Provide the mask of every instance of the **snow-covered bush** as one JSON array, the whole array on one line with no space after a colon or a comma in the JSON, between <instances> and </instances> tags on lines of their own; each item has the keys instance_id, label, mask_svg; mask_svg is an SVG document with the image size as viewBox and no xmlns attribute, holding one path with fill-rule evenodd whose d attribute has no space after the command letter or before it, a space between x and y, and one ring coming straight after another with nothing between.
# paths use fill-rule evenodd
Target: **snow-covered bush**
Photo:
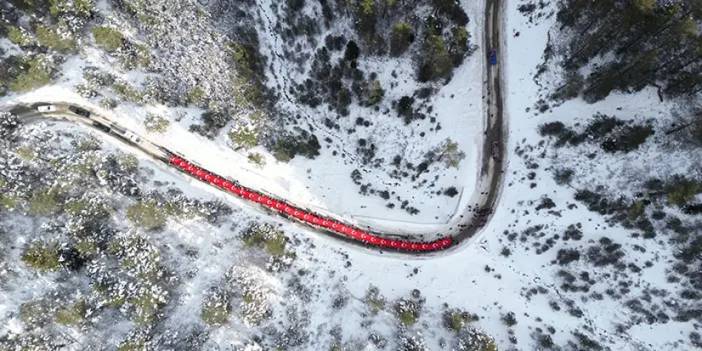
<instances>
[{"instance_id":1,"label":"snow-covered bush","mask_svg":"<svg viewBox=\"0 0 702 351\"><path fill-rule=\"evenodd\" d=\"M127 218L134 223L134 224L147 230L155 230L164 226L168 218L165 208L154 199L147 199L138 202L131 206L127 210Z\"/></svg>"},{"instance_id":2,"label":"snow-covered bush","mask_svg":"<svg viewBox=\"0 0 702 351\"><path fill-rule=\"evenodd\" d=\"M58 243L38 240L31 243L29 245L25 250L22 256L22 261L26 263L29 266L40 271L54 271L59 269L61 265L61 257Z\"/></svg>"},{"instance_id":3,"label":"snow-covered bush","mask_svg":"<svg viewBox=\"0 0 702 351\"><path fill-rule=\"evenodd\" d=\"M9 112L0 112L0 138L5 138L11 134L20 124L19 120L17 116Z\"/></svg>"},{"instance_id":4,"label":"snow-covered bush","mask_svg":"<svg viewBox=\"0 0 702 351\"><path fill-rule=\"evenodd\" d=\"M201 318L207 324L213 326L218 326L224 324L228 321L231 310L231 305L229 295L226 291L214 290L205 297L202 305Z\"/></svg>"}]
</instances>

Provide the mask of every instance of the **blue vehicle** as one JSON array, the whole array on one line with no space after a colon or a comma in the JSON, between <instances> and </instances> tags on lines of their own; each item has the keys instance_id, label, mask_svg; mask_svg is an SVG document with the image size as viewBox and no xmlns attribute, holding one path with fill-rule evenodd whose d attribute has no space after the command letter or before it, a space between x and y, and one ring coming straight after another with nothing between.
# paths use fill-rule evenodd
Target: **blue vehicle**
<instances>
[{"instance_id":1,"label":"blue vehicle","mask_svg":"<svg viewBox=\"0 0 702 351\"><path fill-rule=\"evenodd\" d=\"M495 50L494 48L489 51L489 61L490 65L496 65L497 63L497 55L496 48Z\"/></svg>"}]
</instances>

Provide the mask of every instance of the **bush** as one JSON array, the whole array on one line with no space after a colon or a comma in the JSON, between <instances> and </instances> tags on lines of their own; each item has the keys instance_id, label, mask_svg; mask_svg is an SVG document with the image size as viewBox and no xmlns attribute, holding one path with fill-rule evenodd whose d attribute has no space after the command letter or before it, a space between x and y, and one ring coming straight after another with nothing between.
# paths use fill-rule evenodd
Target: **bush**
<instances>
[{"instance_id":1,"label":"bush","mask_svg":"<svg viewBox=\"0 0 702 351\"><path fill-rule=\"evenodd\" d=\"M381 84L378 80L372 80L366 88L366 101L367 105L372 106L380 103L383 99L385 92Z\"/></svg>"},{"instance_id":2,"label":"bush","mask_svg":"<svg viewBox=\"0 0 702 351\"><path fill-rule=\"evenodd\" d=\"M311 159L319 155L319 150L321 147L316 136L303 131L297 138L291 135L285 136L277 140L272 149L274 157L281 162L287 162L299 154Z\"/></svg>"},{"instance_id":3,"label":"bush","mask_svg":"<svg viewBox=\"0 0 702 351\"><path fill-rule=\"evenodd\" d=\"M7 26L7 38L13 43L19 46L26 46L31 44L32 40L30 36L26 34L23 30L17 27L13 26Z\"/></svg>"},{"instance_id":4,"label":"bush","mask_svg":"<svg viewBox=\"0 0 702 351\"><path fill-rule=\"evenodd\" d=\"M569 184L571 181L574 174L574 170L567 168L563 169L558 169L554 171L554 179L558 185L562 185Z\"/></svg>"},{"instance_id":5,"label":"bush","mask_svg":"<svg viewBox=\"0 0 702 351\"><path fill-rule=\"evenodd\" d=\"M679 207L684 206L698 194L702 192L702 182L688 179L683 176L675 176L665 187L665 191L667 196L668 202Z\"/></svg>"},{"instance_id":6,"label":"bush","mask_svg":"<svg viewBox=\"0 0 702 351\"><path fill-rule=\"evenodd\" d=\"M230 44L230 52L239 76L234 83L241 90L241 94L237 98L239 103L258 107L262 105L264 101L264 96L263 73L264 61L258 50L258 43L235 43Z\"/></svg>"},{"instance_id":7,"label":"bush","mask_svg":"<svg viewBox=\"0 0 702 351\"><path fill-rule=\"evenodd\" d=\"M370 311L374 315L378 314L381 311L385 309L385 304L386 302L384 297L380 293L377 287L371 286L366 293L364 300Z\"/></svg>"},{"instance_id":8,"label":"bush","mask_svg":"<svg viewBox=\"0 0 702 351\"><path fill-rule=\"evenodd\" d=\"M539 132L541 136L560 136L566 129L565 125L561 122L558 121L546 123L540 126L539 127Z\"/></svg>"},{"instance_id":9,"label":"bush","mask_svg":"<svg viewBox=\"0 0 702 351\"><path fill-rule=\"evenodd\" d=\"M75 49L75 42L69 38L65 39L60 36L56 31L50 28L41 25L36 28L36 34L37 40L41 45L57 51L64 52L70 51Z\"/></svg>"},{"instance_id":10,"label":"bush","mask_svg":"<svg viewBox=\"0 0 702 351\"><path fill-rule=\"evenodd\" d=\"M162 227L167 222L167 214L164 208L154 200L143 200L131 206L127 210L127 218L136 225L147 230L154 230Z\"/></svg>"},{"instance_id":11,"label":"bush","mask_svg":"<svg viewBox=\"0 0 702 351\"><path fill-rule=\"evenodd\" d=\"M137 89L127 83L115 82L112 86L112 90L123 99L133 103L140 104L144 102L144 94Z\"/></svg>"},{"instance_id":12,"label":"bush","mask_svg":"<svg viewBox=\"0 0 702 351\"><path fill-rule=\"evenodd\" d=\"M59 198L59 191L55 189L43 189L45 190L40 190L33 193L29 200L29 213L33 215L40 216L47 216L56 213L59 209L60 205Z\"/></svg>"},{"instance_id":13,"label":"bush","mask_svg":"<svg viewBox=\"0 0 702 351\"><path fill-rule=\"evenodd\" d=\"M164 133L168 128L170 124L169 120L161 116L149 113L146 117L144 121L145 128L148 132L159 133Z\"/></svg>"},{"instance_id":14,"label":"bush","mask_svg":"<svg viewBox=\"0 0 702 351\"><path fill-rule=\"evenodd\" d=\"M360 49L356 43L352 40L347 43L346 48L344 54L344 59L347 61L352 61L357 60L360 55Z\"/></svg>"},{"instance_id":15,"label":"bush","mask_svg":"<svg viewBox=\"0 0 702 351\"><path fill-rule=\"evenodd\" d=\"M462 63L464 58L469 51L469 35L465 27L460 26L452 28L451 45L450 49L453 65L457 67Z\"/></svg>"},{"instance_id":16,"label":"bush","mask_svg":"<svg viewBox=\"0 0 702 351\"><path fill-rule=\"evenodd\" d=\"M204 302L202 307L201 316L202 320L207 324L213 326L217 326L225 324L228 320L231 312L231 307L229 299L226 293L222 292L215 292L215 293L207 297Z\"/></svg>"},{"instance_id":17,"label":"bush","mask_svg":"<svg viewBox=\"0 0 702 351\"><path fill-rule=\"evenodd\" d=\"M501 319L506 326L511 327L517 324L517 321L514 312L509 312L503 315L502 315Z\"/></svg>"},{"instance_id":18,"label":"bush","mask_svg":"<svg viewBox=\"0 0 702 351\"><path fill-rule=\"evenodd\" d=\"M451 167L458 168L459 164L465 157L465 153L458 148L458 144L454 142L449 138L446 138L438 148L434 151L436 156L436 160L442 162L447 168Z\"/></svg>"},{"instance_id":19,"label":"bush","mask_svg":"<svg viewBox=\"0 0 702 351\"><path fill-rule=\"evenodd\" d=\"M249 161L261 167L265 165L266 163L264 158L262 154L258 153L249 153L247 157Z\"/></svg>"},{"instance_id":20,"label":"bush","mask_svg":"<svg viewBox=\"0 0 702 351\"><path fill-rule=\"evenodd\" d=\"M372 39L372 37L375 33L375 28L377 13L376 4L376 0L360 0L357 4L355 12L356 18L356 23L358 28L360 32L364 37L368 39Z\"/></svg>"},{"instance_id":21,"label":"bush","mask_svg":"<svg viewBox=\"0 0 702 351\"><path fill-rule=\"evenodd\" d=\"M63 325L71 326L75 326L80 324L84 320L87 310L87 306L84 300L79 300L73 304L61 308L56 312L55 317L56 322Z\"/></svg>"},{"instance_id":22,"label":"bush","mask_svg":"<svg viewBox=\"0 0 702 351\"><path fill-rule=\"evenodd\" d=\"M271 226L266 224L257 224L250 227L243 235L242 239L247 246L264 248L267 253L272 256L281 256L285 255L285 251L287 240L282 231L277 230Z\"/></svg>"},{"instance_id":23,"label":"bush","mask_svg":"<svg viewBox=\"0 0 702 351\"><path fill-rule=\"evenodd\" d=\"M109 52L113 52L121 48L124 44L125 39L121 33L117 30L113 28L107 27L96 27L92 29L92 33L97 45Z\"/></svg>"},{"instance_id":24,"label":"bush","mask_svg":"<svg viewBox=\"0 0 702 351\"><path fill-rule=\"evenodd\" d=\"M414 35L411 26L405 22L398 22L393 26L392 30L390 42L390 54L393 56L400 56L407 50L414 40Z\"/></svg>"},{"instance_id":25,"label":"bush","mask_svg":"<svg viewBox=\"0 0 702 351\"><path fill-rule=\"evenodd\" d=\"M629 152L636 149L645 142L648 137L654 134L653 128L648 125L644 126L637 125L633 126L627 126L614 133L614 135L606 139L601 146L604 151L609 152L617 152L615 151Z\"/></svg>"},{"instance_id":26,"label":"bush","mask_svg":"<svg viewBox=\"0 0 702 351\"><path fill-rule=\"evenodd\" d=\"M40 271L56 271L60 266L60 254L58 246L55 242L35 241L30 244L26 249L21 258L23 262L24 262L29 266Z\"/></svg>"},{"instance_id":27,"label":"bush","mask_svg":"<svg viewBox=\"0 0 702 351\"><path fill-rule=\"evenodd\" d=\"M404 117L405 123L408 124L412 119L414 112L413 108L414 98L407 96L402 96L399 101L397 105L397 112L400 117Z\"/></svg>"},{"instance_id":28,"label":"bush","mask_svg":"<svg viewBox=\"0 0 702 351\"><path fill-rule=\"evenodd\" d=\"M0 138L3 138L11 134L20 124L19 118L16 115L9 112L0 112Z\"/></svg>"},{"instance_id":29,"label":"bush","mask_svg":"<svg viewBox=\"0 0 702 351\"><path fill-rule=\"evenodd\" d=\"M9 88L11 91L18 92L23 92L38 88L49 83L51 79L51 68L46 61L39 57L35 57L23 63L23 71L10 83Z\"/></svg>"},{"instance_id":30,"label":"bush","mask_svg":"<svg viewBox=\"0 0 702 351\"><path fill-rule=\"evenodd\" d=\"M456 309L450 309L445 311L444 312L442 318L443 326L449 330L455 332L459 332L469 323L479 319L477 315L471 315L470 313Z\"/></svg>"},{"instance_id":31,"label":"bush","mask_svg":"<svg viewBox=\"0 0 702 351\"><path fill-rule=\"evenodd\" d=\"M228 116L221 112L213 111L205 111L201 116L201 120L203 123L203 125L191 126L191 130L200 134L204 136L212 138L217 134L219 130L226 126L230 119Z\"/></svg>"},{"instance_id":32,"label":"bush","mask_svg":"<svg viewBox=\"0 0 702 351\"><path fill-rule=\"evenodd\" d=\"M421 55L423 59L418 72L418 80L421 82L434 81L442 78L447 79L450 77L453 69L453 62L450 56L443 38L439 35L430 34L426 36Z\"/></svg>"},{"instance_id":33,"label":"bush","mask_svg":"<svg viewBox=\"0 0 702 351\"><path fill-rule=\"evenodd\" d=\"M51 316L50 307L47 300L34 300L21 304L19 308L19 317L22 322L27 325L34 327L38 326L42 326L50 322Z\"/></svg>"},{"instance_id":34,"label":"bush","mask_svg":"<svg viewBox=\"0 0 702 351\"><path fill-rule=\"evenodd\" d=\"M231 129L228 134L229 138L233 145L235 150L242 149L248 149L254 147L258 144L258 139L259 133L257 129L253 128L241 127L237 129Z\"/></svg>"},{"instance_id":35,"label":"bush","mask_svg":"<svg viewBox=\"0 0 702 351\"><path fill-rule=\"evenodd\" d=\"M185 99L188 104L193 104L199 106L203 104L206 94L204 90L200 87L195 87L191 89L190 89L187 94L186 93Z\"/></svg>"},{"instance_id":36,"label":"bush","mask_svg":"<svg viewBox=\"0 0 702 351\"><path fill-rule=\"evenodd\" d=\"M421 308L420 304L413 300L401 299L395 305L394 310L397 317L402 325L408 327L416 323L419 317Z\"/></svg>"},{"instance_id":37,"label":"bush","mask_svg":"<svg viewBox=\"0 0 702 351\"><path fill-rule=\"evenodd\" d=\"M92 12L94 7L93 0L50 0L49 2L50 4L49 11L52 16L57 17L65 13L72 13L76 14L81 17L89 17Z\"/></svg>"}]
</instances>

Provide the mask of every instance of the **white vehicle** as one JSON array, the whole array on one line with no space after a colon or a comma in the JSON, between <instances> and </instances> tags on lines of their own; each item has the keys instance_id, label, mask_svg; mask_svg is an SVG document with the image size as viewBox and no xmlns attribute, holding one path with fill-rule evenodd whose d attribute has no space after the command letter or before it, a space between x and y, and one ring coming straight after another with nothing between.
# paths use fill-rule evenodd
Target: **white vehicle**
<instances>
[{"instance_id":1,"label":"white vehicle","mask_svg":"<svg viewBox=\"0 0 702 351\"><path fill-rule=\"evenodd\" d=\"M48 112L52 112L56 111L56 106L54 105L41 105L36 107L37 111L40 112L44 113Z\"/></svg>"},{"instance_id":2,"label":"white vehicle","mask_svg":"<svg viewBox=\"0 0 702 351\"><path fill-rule=\"evenodd\" d=\"M140 142L140 138L134 134L130 132L127 132L125 135L127 138L129 140L136 144L139 144Z\"/></svg>"}]
</instances>

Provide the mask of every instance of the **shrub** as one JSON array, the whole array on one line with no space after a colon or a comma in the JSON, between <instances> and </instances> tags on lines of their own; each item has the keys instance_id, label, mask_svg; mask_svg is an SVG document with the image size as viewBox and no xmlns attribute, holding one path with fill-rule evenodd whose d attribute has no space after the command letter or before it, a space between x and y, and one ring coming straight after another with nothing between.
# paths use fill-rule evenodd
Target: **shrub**
<instances>
[{"instance_id":1,"label":"shrub","mask_svg":"<svg viewBox=\"0 0 702 351\"><path fill-rule=\"evenodd\" d=\"M258 139L259 133L257 129L252 127L249 128L245 127L241 127L236 129L232 128L228 134L229 138L233 145L235 149L248 149L254 147L258 144Z\"/></svg>"},{"instance_id":2,"label":"shrub","mask_svg":"<svg viewBox=\"0 0 702 351\"><path fill-rule=\"evenodd\" d=\"M380 293L377 287L371 286L367 291L365 296L364 301L370 310L371 314L375 315L380 311L384 310L386 301L384 297Z\"/></svg>"},{"instance_id":3,"label":"shrub","mask_svg":"<svg viewBox=\"0 0 702 351\"><path fill-rule=\"evenodd\" d=\"M31 44L32 40L30 36L26 34L23 30L17 27L13 26L7 26L7 38L13 43L19 46L26 46Z\"/></svg>"},{"instance_id":4,"label":"shrub","mask_svg":"<svg viewBox=\"0 0 702 351\"><path fill-rule=\"evenodd\" d=\"M164 133L168 128L170 124L169 120L161 116L149 113L146 117L144 121L145 128L148 132L157 133Z\"/></svg>"},{"instance_id":5,"label":"shrub","mask_svg":"<svg viewBox=\"0 0 702 351\"><path fill-rule=\"evenodd\" d=\"M50 321L51 317L50 307L46 300L34 300L29 302L21 304L19 308L19 317L21 321L30 326L42 326L46 324Z\"/></svg>"},{"instance_id":6,"label":"shrub","mask_svg":"<svg viewBox=\"0 0 702 351\"><path fill-rule=\"evenodd\" d=\"M68 38L64 39L54 30L50 28L41 25L36 28L36 34L37 40L41 45L57 51L66 52L75 49L75 43L72 39Z\"/></svg>"},{"instance_id":7,"label":"shrub","mask_svg":"<svg viewBox=\"0 0 702 351\"><path fill-rule=\"evenodd\" d=\"M63 325L72 326L78 325L84 320L87 309L87 306L84 300L80 300L70 305L61 308L56 312L55 317L56 322Z\"/></svg>"},{"instance_id":8,"label":"shrub","mask_svg":"<svg viewBox=\"0 0 702 351\"><path fill-rule=\"evenodd\" d=\"M23 262L24 262L29 266L40 271L52 271L57 270L60 266L60 254L58 246L55 242L35 241L30 244L25 250L21 258Z\"/></svg>"},{"instance_id":9,"label":"shrub","mask_svg":"<svg viewBox=\"0 0 702 351\"><path fill-rule=\"evenodd\" d=\"M698 110L695 114L691 123L690 128L690 135L695 143L702 145L702 110Z\"/></svg>"},{"instance_id":10,"label":"shrub","mask_svg":"<svg viewBox=\"0 0 702 351\"><path fill-rule=\"evenodd\" d=\"M203 123L203 125L191 126L191 131L193 131L210 138L214 137L218 131L228 124L230 117L221 112L215 111L205 111L201 116L201 120Z\"/></svg>"},{"instance_id":11,"label":"shrub","mask_svg":"<svg viewBox=\"0 0 702 351\"><path fill-rule=\"evenodd\" d=\"M368 85L366 89L366 101L367 105L371 106L380 103L383 99L385 92L381 84L378 80L372 80Z\"/></svg>"},{"instance_id":12,"label":"shrub","mask_svg":"<svg viewBox=\"0 0 702 351\"><path fill-rule=\"evenodd\" d=\"M414 40L414 35L411 26L405 22L398 22L393 26L392 30L390 42L390 54L393 56L398 56L403 54L407 50Z\"/></svg>"},{"instance_id":13,"label":"shrub","mask_svg":"<svg viewBox=\"0 0 702 351\"><path fill-rule=\"evenodd\" d=\"M461 64L464 58L469 51L469 35L465 27L461 26L456 27L452 28L451 45L450 49L453 65L457 67Z\"/></svg>"},{"instance_id":14,"label":"shrub","mask_svg":"<svg viewBox=\"0 0 702 351\"><path fill-rule=\"evenodd\" d=\"M0 194L0 210L5 209L11 210L15 208L17 205L18 201L16 197L8 194Z\"/></svg>"},{"instance_id":15,"label":"shrub","mask_svg":"<svg viewBox=\"0 0 702 351\"><path fill-rule=\"evenodd\" d=\"M137 89L127 83L115 82L112 86L112 90L118 95L125 100L130 102L139 104L144 102L144 94Z\"/></svg>"},{"instance_id":16,"label":"shrub","mask_svg":"<svg viewBox=\"0 0 702 351\"><path fill-rule=\"evenodd\" d=\"M412 106L414 102L414 98L407 96L402 96L399 101L397 105L397 112L400 117L404 117L405 123L408 124L412 119L414 111Z\"/></svg>"},{"instance_id":17,"label":"shrub","mask_svg":"<svg viewBox=\"0 0 702 351\"><path fill-rule=\"evenodd\" d=\"M449 138L446 138L435 151L437 156L437 161L443 162L446 167L451 167L458 168L459 164L465 157L465 153L458 148L458 144L454 142Z\"/></svg>"},{"instance_id":18,"label":"shrub","mask_svg":"<svg viewBox=\"0 0 702 351\"><path fill-rule=\"evenodd\" d=\"M667 196L668 202L674 205L681 206L685 205L697 195L702 192L702 183L697 181L688 179L682 176L675 176L665 187L665 191Z\"/></svg>"},{"instance_id":19,"label":"shrub","mask_svg":"<svg viewBox=\"0 0 702 351\"><path fill-rule=\"evenodd\" d=\"M454 332L458 332L462 330L467 324L473 321L478 319L478 317L467 312L456 309L445 310L442 317L443 325L446 328Z\"/></svg>"},{"instance_id":20,"label":"shrub","mask_svg":"<svg viewBox=\"0 0 702 351\"><path fill-rule=\"evenodd\" d=\"M235 42L230 45L230 52L239 76L234 81L236 87L242 91L237 97L238 103L255 106L259 106L263 104L265 87L262 82L264 62L258 50L258 43L239 43Z\"/></svg>"},{"instance_id":21,"label":"shrub","mask_svg":"<svg viewBox=\"0 0 702 351\"><path fill-rule=\"evenodd\" d=\"M31 161L35 159L36 155L33 149L28 146L21 146L23 147L19 147L16 149L16 153L18 157L25 161Z\"/></svg>"},{"instance_id":22,"label":"shrub","mask_svg":"<svg viewBox=\"0 0 702 351\"><path fill-rule=\"evenodd\" d=\"M50 4L49 11L52 16L57 17L63 13L67 13L72 12L82 17L89 17L93 11L94 5L92 0L50 0L49 3Z\"/></svg>"},{"instance_id":23,"label":"shrub","mask_svg":"<svg viewBox=\"0 0 702 351\"><path fill-rule=\"evenodd\" d=\"M136 340L123 340L119 345L117 349L117 351L140 351L145 349L145 341L140 339Z\"/></svg>"},{"instance_id":24,"label":"shrub","mask_svg":"<svg viewBox=\"0 0 702 351\"><path fill-rule=\"evenodd\" d=\"M433 0L433 5L439 12L444 14L448 16L455 24L460 26L464 26L468 23L468 19L467 15L457 0Z\"/></svg>"},{"instance_id":25,"label":"shrub","mask_svg":"<svg viewBox=\"0 0 702 351\"><path fill-rule=\"evenodd\" d=\"M578 261L580 258L580 251L576 249L572 249L566 248L568 249L559 249L558 253L557 254L557 261L559 265L567 265L574 261Z\"/></svg>"},{"instance_id":26,"label":"shrub","mask_svg":"<svg viewBox=\"0 0 702 351\"><path fill-rule=\"evenodd\" d=\"M291 135L287 135L277 140L273 147L273 154L278 161L287 162L299 154L311 159L319 155L319 150L321 147L316 136L303 131L297 138Z\"/></svg>"},{"instance_id":27,"label":"shrub","mask_svg":"<svg viewBox=\"0 0 702 351\"><path fill-rule=\"evenodd\" d=\"M127 218L136 225L147 230L155 230L165 225L167 218L167 214L163 207L154 200L143 200L131 206L127 210Z\"/></svg>"},{"instance_id":28,"label":"shrub","mask_svg":"<svg viewBox=\"0 0 702 351\"><path fill-rule=\"evenodd\" d=\"M85 16L89 16L93 10L94 7L93 0L74 0L73 2L74 8L78 14L84 15Z\"/></svg>"},{"instance_id":29,"label":"shrub","mask_svg":"<svg viewBox=\"0 0 702 351\"><path fill-rule=\"evenodd\" d=\"M202 320L207 324L213 326L217 326L227 323L231 311L231 307L229 299L226 293L222 292L215 292L215 293L207 297L204 302L202 307L201 316Z\"/></svg>"},{"instance_id":30,"label":"shrub","mask_svg":"<svg viewBox=\"0 0 702 351\"><path fill-rule=\"evenodd\" d=\"M420 314L421 306L416 301L404 299L400 299L395 305L394 310L397 317L402 325L408 327L416 323L418 319Z\"/></svg>"},{"instance_id":31,"label":"shrub","mask_svg":"<svg viewBox=\"0 0 702 351\"><path fill-rule=\"evenodd\" d=\"M247 157L249 161L257 165L262 167L263 166L266 164L265 159L264 159L262 154L258 153L249 153Z\"/></svg>"},{"instance_id":32,"label":"shrub","mask_svg":"<svg viewBox=\"0 0 702 351\"><path fill-rule=\"evenodd\" d=\"M191 89L190 89L186 95L185 99L188 104L201 105L204 101L205 96L206 94L204 90L200 87L195 87Z\"/></svg>"},{"instance_id":33,"label":"shrub","mask_svg":"<svg viewBox=\"0 0 702 351\"><path fill-rule=\"evenodd\" d=\"M423 47L422 56L423 60L418 73L418 80L421 82L434 81L443 78L449 78L453 69L453 62L450 56L443 38L439 35L430 34L426 36Z\"/></svg>"},{"instance_id":34,"label":"shrub","mask_svg":"<svg viewBox=\"0 0 702 351\"><path fill-rule=\"evenodd\" d=\"M122 34L117 30L113 28L101 26L93 28L92 33L97 45L109 52L113 52L119 49L123 46L124 42L124 38Z\"/></svg>"},{"instance_id":35,"label":"shrub","mask_svg":"<svg viewBox=\"0 0 702 351\"><path fill-rule=\"evenodd\" d=\"M569 184L571 181L574 174L574 170L567 168L563 169L558 169L554 171L554 178L557 184L560 185Z\"/></svg>"},{"instance_id":36,"label":"shrub","mask_svg":"<svg viewBox=\"0 0 702 351\"><path fill-rule=\"evenodd\" d=\"M645 142L648 137L654 134L653 128L648 125L644 126L636 125L634 126L627 126L618 131L604 141L601 146L604 151L609 152L617 152L615 151L629 152L636 149Z\"/></svg>"},{"instance_id":37,"label":"shrub","mask_svg":"<svg viewBox=\"0 0 702 351\"><path fill-rule=\"evenodd\" d=\"M585 79L579 72L575 71L569 71L564 74L564 84L557 89L551 96L554 100L566 100L577 97L582 90L585 83Z\"/></svg>"},{"instance_id":38,"label":"shrub","mask_svg":"<svg viewBox=\"0 0 702 351\"><path fill-rule=\"evenodd\" d=\"M255 224L248 229L243 235L242 239L247 246L263 247L268 254L272 256L281 256L285 255L285 251L287 240L282 231L277 230L271 226L266 224Z\"/></svg>"},{"instance_id":39,"label":"shrub","mask_svg":"<svg viewBox=\"0 0 702 351\"><path fill-rule=\"evenodd\" d=\"M558 136L562 134L566 129L565 125L562 122L556 121L555 122L551 122L543 124L544 125L539 126L539 131L540 135L545 136Z\"/></svg>"},{"instance_id":40,"label":"shrub","mask_svg":"<svg viewBox=\"0 0 702 351\"><path fill-rule=\"evenodd\" d=\"M289 11L295 12L300 10L304 7L305 3L305 0L286 0L286 3Z\"/></svg>"},{"instance_id":41,"label":"shrub","mask_svg":"<svg viewBox=\"0 0 702 351\"><path fill-rule=\"evenodd\" d=\"M40 190L33 193L29 200L29 213L33 215L40 216L47 216L57 212L60 206L59 197L59 191L55 189L43 189L45 190Z\"/></svg>"},{"instance_id":42,"label":"shrub","mask_svg":"<svg viewBox=\"0 0 702 351\"><path fill-rule=\"evenodd\" d=\"M358 1L355 13L356 17L356 23L360 32L367 38L371 39L375 32L375 26L377 14L375 0L361 0Z\"/></svg>"},{"instance_id":43,"label":"shrub","mask_svg":"<svg viewBox=\"0 0 702 351\"><path fill-rule=\"evenodd\" d=\"M134 308L134 319L137 324L144 325L150 324L159 318L160 309L165 305L166 301L161 295L163 292L157 287L154 292L147 288L140 289L140 293L136 297L129 300L129 301Z\"/></svg>"},{"instance_id":44,"label":"shrub","mask_svg":"<svg viewBox=\"0 0 702 351\"><path fill-rule=\"evenodd\" d=\"M344 59L348 61L352 61L356 60L359 56L360 54L360 50L357 44L353 41L349 41L346 46L346 47L344 55Z\"/></svg>"},{"instance_id":45,"label":"shrub","mask_svg":"<svg viewBox=\"0 0 702 351\"><path fill-rule=\"evenodd\" d=\"M40 87L49 83L51 79L51 68L46 61L39 57L30 59L24 63L23 71L10 83L9 88L11 91L18 92L25 92Z\"/></svg>"},{"instance_id":46,"label":"shrub","mask_svg":"<svg viewBox=\"0 0 702 351\"><path fill-rule=\"evenodd\" d=\"M502 315L501 319L506 326L511 327L517 324L517 321L514 312L509 312L503 315Z\"/></svg>"},{"instance_id":47,"label":"shrub","mask_svg":"<svg viewBox=\"0 0 702 351\"><path fill-rule=\"evenodd\" d=\"M3 138L11 134L20 124L19 118L16 115L9 112L0 112L0 138Z\"/></svg>"}]
</instances>

